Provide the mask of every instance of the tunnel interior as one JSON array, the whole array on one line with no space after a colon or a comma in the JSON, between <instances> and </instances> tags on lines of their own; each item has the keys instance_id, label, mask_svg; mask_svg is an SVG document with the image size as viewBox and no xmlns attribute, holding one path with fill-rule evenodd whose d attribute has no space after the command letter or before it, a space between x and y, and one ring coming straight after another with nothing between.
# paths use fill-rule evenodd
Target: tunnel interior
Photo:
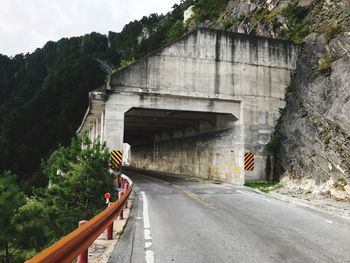
<instances>
[{"instance_id":1,"label":"tunnel interior","mask_svg":"<svg viewBox=\"0 0 350 263\"><path fill-rule=\"evenodd\" d=\"M213 176L213 167L220 157L217 153L220 143L226 147L231 143L231 136L237 119L234 115L226 113L201 112L197 111L184 111L137 108L133 108L125 113L124 120L124 142L131 145L130 165L138 168L159 171L209 178ZM231 156L234 151L228 151Z\"/></svg>"},{"instance_id":2,"label":"tunnel interior","mask_svg":"<svg viewBox=\"0 0 350 263\"><path fill-rule=\"evenodd\" d=\"M182 137L194 136L200 134L209 133L228 128L238 119L231 114L223 113L200 112L196 111L185 111L165 110L138 108L133 108L125 113L124 124L124 141L134 146L146 144L162 139L166 139L162 136L165 132L169 135L177 133L177 139L183 132ZM173 137L169 137L168 139L173 139ZM188 132L193 131L194 133Z\"/></svg>"}]
</instances>

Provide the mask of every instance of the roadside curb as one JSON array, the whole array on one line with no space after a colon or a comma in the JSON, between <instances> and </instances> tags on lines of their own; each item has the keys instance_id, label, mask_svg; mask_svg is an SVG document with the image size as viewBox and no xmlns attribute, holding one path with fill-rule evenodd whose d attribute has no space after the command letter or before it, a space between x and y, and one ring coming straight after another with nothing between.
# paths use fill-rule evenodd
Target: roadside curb
<instances>
[{"instance_id":1,"label":"roadside curb","mask_svg":"<svg viewBox=\"0 0 350 263\"><path fill-rule=\"evenodd\" d=\"M256 190L258 191L262 194L268 197L288 203L308 208L315 210L319 212L330 214L330 215L338 217L345 219L350 220L350 208L349 206L349 210L338 208L331 205L325 203L321 203L317 204L316 201L317 200L311 201L285 195L273 192L266 193L260 192L262 191Z\"/></svg>"}]
</instances>

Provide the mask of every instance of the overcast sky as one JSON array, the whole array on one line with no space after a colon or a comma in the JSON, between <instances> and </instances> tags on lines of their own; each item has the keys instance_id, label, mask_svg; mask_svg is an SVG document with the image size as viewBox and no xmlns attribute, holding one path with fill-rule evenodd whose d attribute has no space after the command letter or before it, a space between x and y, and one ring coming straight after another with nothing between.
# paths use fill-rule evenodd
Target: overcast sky
<instances>
[{"instance_id":1,"label":"overcast sky","mask_svg":"<svg viewBox=\"0 0 350 263\"><path fill-rule=\"evenodd\" d=\"M34 51L38 47L42 47L47 41L52 40L56 41L63 37L78 36L94 31L105 34L109 31L119 32L125 24L132 20L139 19L152 13L167 13L175 3L179 3L181 0L0 0L0 53L8 55L14 55L20 53L25 53Z\"/></svg>"}]
</instances>

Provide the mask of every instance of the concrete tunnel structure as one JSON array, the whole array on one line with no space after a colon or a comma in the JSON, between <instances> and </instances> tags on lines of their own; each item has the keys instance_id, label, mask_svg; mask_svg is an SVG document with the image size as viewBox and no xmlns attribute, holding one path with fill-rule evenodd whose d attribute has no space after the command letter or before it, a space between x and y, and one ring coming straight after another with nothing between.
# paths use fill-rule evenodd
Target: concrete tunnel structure
<instances>
[{"instance_id":1,"label":"concrete tunnel structure","mask_svg":"<svg viewBox=\"0 0 350 263\"><path fill-rule=\"evenodd\" d=\"M77 133L87 132L92 140L99 138L106 143L110 150L122 150L123 143L129 143L131 147L131 156L130 165L143 169L201 177L239 184L249 181L266 179L271 172L268 154L265 150L265 145L269 142L280 113L285 106L285 94L291 80L291 72L296 67L297 46L287 41L203 28L199 28L122 69L110 75L109 80L105 87L90 93L90 106ZM247 167L246 153L254 156L254 167Z\"/></svg>"}]
</instances>

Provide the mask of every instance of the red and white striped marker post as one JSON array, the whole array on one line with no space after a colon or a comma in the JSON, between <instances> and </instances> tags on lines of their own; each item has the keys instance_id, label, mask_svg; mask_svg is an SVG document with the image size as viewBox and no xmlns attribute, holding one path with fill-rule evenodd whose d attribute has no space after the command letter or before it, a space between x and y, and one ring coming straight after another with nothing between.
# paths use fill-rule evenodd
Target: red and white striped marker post
<instances>
[{"instance_id":1,"label":"red and white striped marker post","mask_svg":"<svg viewBox=\"0 0 350 263\"><path fill-rule=\"evenodd\" d=\"M106 232L106 239L108 240L112 240L113 238L113 222L107 227ZM109 203L108 206L109 207L113 204L111 203Z\"/></svg>"},{"instance_id":2,"label":"red and white striped marker post","mask_svg":"<svg viewBox=\"0 0 350 263\"><path fill-rule=\"evenodd\" d=\"M83 251L80 255L79 255L77 259L77 263L88 263L88 250ZM85 220L81 220L83 221L79 221L79 227L80 227L89 221Z\"/></svg>"}]
</instances>

